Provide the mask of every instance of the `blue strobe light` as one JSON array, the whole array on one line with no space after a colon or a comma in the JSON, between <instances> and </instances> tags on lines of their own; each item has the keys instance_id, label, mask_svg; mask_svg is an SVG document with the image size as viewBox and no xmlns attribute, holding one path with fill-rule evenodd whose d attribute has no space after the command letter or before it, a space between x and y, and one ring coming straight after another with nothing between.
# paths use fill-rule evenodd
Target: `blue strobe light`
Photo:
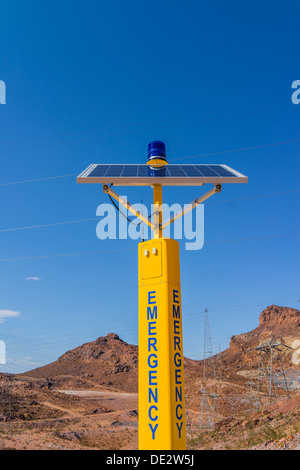
<instances>
[{"instance_id":1,"label":"blue strobe light","mask_svg":"<svg viewBox=\"0 0 300 470\"><path fill-rule=\"evenodd\" d=\"M148 144L148 161L155 159L160 159L166 161L166 154L165 145L163 142L159 141L153 141Z\"/></svg>"}]
</instances>

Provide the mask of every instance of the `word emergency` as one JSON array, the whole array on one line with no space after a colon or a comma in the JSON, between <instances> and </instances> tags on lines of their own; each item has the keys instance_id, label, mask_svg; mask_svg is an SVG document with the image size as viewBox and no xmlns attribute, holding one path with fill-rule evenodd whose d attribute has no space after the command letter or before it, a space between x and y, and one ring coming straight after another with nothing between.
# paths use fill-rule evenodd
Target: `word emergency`
<instances>
[{"instance_id":1,"label":"word emergency","mask_svg":"<svg viewBox=\"0 0 300 470\"><path fill-rule=\"evenodd\" d=\"M157 338L157 322L159 313L156 296L156 291L150 291L148 294L147 317L148 325L148 356L147 363L149 368L148 375L148 414L149 422L148 424L152 434L152 439L156 439L156 433L159 426L158 392L158 383L157 379L158 369L158 350L159 346ZM173 342L172 347L173 365L172 369L174 374L172 379L175 386L174 390L175 408L175 420L178 437L181 438L183 422L183 384L182 369L183 363L180 327L181 314L180 307L179 294L178 290L173 290L172 321L172 330Z\"/></svg>"}]
</instances>

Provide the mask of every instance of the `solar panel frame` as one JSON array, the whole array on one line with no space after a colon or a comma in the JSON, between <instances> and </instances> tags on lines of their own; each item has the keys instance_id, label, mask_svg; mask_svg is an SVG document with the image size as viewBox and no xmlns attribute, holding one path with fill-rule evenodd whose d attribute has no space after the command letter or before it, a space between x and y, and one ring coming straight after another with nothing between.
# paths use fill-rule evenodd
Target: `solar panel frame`
<instances>
[{"instance_id":1,"label":"solar panel frame","mask_svg":"<svg viewBox=\"0 0 300 470\"><path fill-rule=\"evenodd\" d=\"M145 164L90 164L77 178L77 183L87 183L112 184L115 186L147 186L155 184L160 184L166 186L201 186L208 183L216 184L231 183L247 183L248 179L246 176L224 164L202 164L174 165L170 164L165 166L164 170L154 169Z\"/></svg>"}]
</instances>

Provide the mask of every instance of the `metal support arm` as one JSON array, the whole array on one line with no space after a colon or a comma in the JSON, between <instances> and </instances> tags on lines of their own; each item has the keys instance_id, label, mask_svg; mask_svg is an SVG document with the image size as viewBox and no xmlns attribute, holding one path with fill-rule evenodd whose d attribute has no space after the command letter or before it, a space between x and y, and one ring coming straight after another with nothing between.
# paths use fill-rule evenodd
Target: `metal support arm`
<instances>
[{"instance_id":1,"label":"metal support arm","mask_svg":"<svg viewBox=\"0 0 300 470\"><path fill-rule=\"evenodd\" d=\"M207 192L198 198L193 201L183 209L178 212L172 217L167 220L167 221L163 222L160 226L162 230L179 218L183 216L188 212L195 208L198 205L216 193L221 192L222 186L221 184L217 184L211 189Z\"/></svg>"},{"instance_id":2,"label":"metal support arm","mask_svg":"<svg viewBox=\"0 0 300 470\"><path fill-rule=\"evenodd\" d=\"M145 218L142 214L135 210L133 206L125 199L124 199L115 192L112 188L107 185L103 185L103 189L104 193L108 194L120 203L120 204L137 217L143 222L149 226L152 230L156 230L157 227L150 222L148 218Z\"/></svg>"},{"instance_id":3,"label":"metal support arm","mask_svg":"<svg viewBox=\"0 0 300 470\"><path fill-rule=\"evenodd\" d=\"M135 210L133 206L125 199L118 195L112 188L107 185L103 185L103 189L104 193L108 194L120 203L124 207L152 229L154 232L156 238L162 237L163 231L165 228L179 218L183 216L188 212L192 210L198 205L216 193L221 192L222 184L217 184L207 192L198 198L193 201L183 209L178 212L172 217L167 220L168 221L157 223L151 223L148 218L145 218L142 214ZM154 220L160 219L162 215L160 208L154 212ZM158 205L158 201L161 202L161 195L159 192L159 196L155 197L154 205L157 206ZM155 186L154 188L154 196L158 190Z\"/></svg>"}]
</instances>

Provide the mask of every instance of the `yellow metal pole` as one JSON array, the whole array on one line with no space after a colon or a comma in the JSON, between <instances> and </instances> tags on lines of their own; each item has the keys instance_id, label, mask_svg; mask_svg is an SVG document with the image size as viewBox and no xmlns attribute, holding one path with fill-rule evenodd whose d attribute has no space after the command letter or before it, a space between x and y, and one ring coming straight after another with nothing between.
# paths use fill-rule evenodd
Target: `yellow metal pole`
<instances>
[{"instance_id":1,"label":"yellow metal pole","mask_svg":"<svg viewBox=\"0 0 300 470\"><path fill-rule=\"evenodd\" d=\"M162 238L163 234L163 230L159 226L162 222L162 186L158 184L154 184L153 187L153 197L154 211L154 215L153 219L154 224L157 228L154 229L154 239Z\"/></svg>"}]
</instances>

